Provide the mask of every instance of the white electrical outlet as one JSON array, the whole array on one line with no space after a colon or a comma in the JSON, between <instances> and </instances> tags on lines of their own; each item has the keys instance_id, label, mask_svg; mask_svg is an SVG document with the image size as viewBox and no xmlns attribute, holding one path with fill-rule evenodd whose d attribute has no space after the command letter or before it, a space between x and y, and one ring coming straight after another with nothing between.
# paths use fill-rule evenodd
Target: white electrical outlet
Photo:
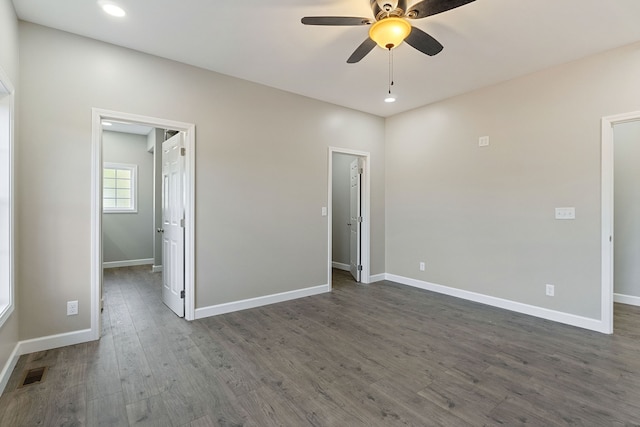
<instances>
[{"instance_id":1,"label":"white electrical outlet","mask_svg":"<svg viewBox=\"0 0 640 427\"><path fill-rule=\"evenodd\" d=\"M78 302L77 300L75 301L68 301L67 304L67 315L69 316L78 314Z\"/></svg>"},{"instance_id":2,"label":"white electrical outlet","mask_svg":"<svg viewBox=\"0 0 640 427\"><path fill-rule=\"evenodd\" d=\"M555 286L552 284L546 284L546 295L549 296L554 296L555 294Z\"/></svg>"},{"instance_id":3,"label":"white electrical outlet","mask_svg":"<svg viewBox=\"0 0 640 427\"><path fill-rule=\"evenodd\" d=\"M425 271L425 262L421 262L420 261L419 266L420 271Z\"/></svg>"}]
</instances>

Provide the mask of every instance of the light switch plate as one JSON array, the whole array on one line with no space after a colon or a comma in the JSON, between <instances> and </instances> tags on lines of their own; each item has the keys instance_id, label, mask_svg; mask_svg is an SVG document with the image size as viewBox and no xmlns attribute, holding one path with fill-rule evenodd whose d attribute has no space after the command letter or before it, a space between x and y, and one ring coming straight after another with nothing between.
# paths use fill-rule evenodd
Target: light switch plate
<instances>
[{"instance_id":1,"label":"light switch plate","mask_svg":"<svg viewBox=\"0 0 640 427\"><path fill-rule=\"evenodd\" d=\"M555 208L555 219L560 220L572 220L576 218L575 213L575 208L573 207L561 207L559 208Z\"/></svg>"},{"instance_id":2,"label":"light switch plate","mask_svg":"<svg viewBox=\"0 0 640 427\"><path fill-rule=\"evenodd\" d=\"M479 147L482 147L489 146L489 136L484 136L479 138Z\"/></svg>"},{"instance_id":3,"label":"light switch plate","mask_svg":"<svg viewBox=\"0 0 640 427\"><path fill-rule=\"evenodd\" d=\"M327 207L322 207L321 210L321 215L324 216L322 217L327 216Z\"/></svg>"}]
</instances>

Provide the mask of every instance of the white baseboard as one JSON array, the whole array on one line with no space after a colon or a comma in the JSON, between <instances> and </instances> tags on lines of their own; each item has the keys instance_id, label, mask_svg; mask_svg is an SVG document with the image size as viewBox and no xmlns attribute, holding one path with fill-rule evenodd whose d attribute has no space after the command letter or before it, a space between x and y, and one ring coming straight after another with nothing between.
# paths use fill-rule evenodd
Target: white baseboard
<instances>
[{"instance_id":1,"label":"white baseboard","mask_svg":"<svg viewBox=\"0 0 640 427\"><path fill-rule=\"evenodd\" d=\"M614 302L619 303L637 306L640 306L640 297L636 296L632 296L623 294L614 293Z\"/></svg>"},{"instance_id":2,"label":"white baseboard","mask_svg":"<svg viewBox=\"0 0 640 427\"><path fill-rule=\"evenodd\" d=\"M346 271L350 271L350 265L348 264L341 263L337 262L333 261L335 262L332 262L332 268L336 268L337 269Z\"/></svg>"},{"instance_id":3,"label":"white baseboard","mask_svg":"<svg viewBox=\"0 0 640 427\"><path fill-rule=\"evenodd\" d=\"M383 274L371 275L370 278L369 283L373 283L382 281L386 280L386 275L385 273L381 273Z\"/></svg>"},{"instance_id":4,"label":"white baseboard","mask_svg":"<svg viewBox=\"0 0 640 427\"><path fill-rule=\"evenodd\" d=\"M42 337L18 342L19 355L52 349L60 347L78 344L93 341L91 328L77 331Z\"/></svg>"},{"instance_id":5,"label":"white baseboard","mask_svg":"<svg viewBox=\"0 0 640 427\"><path fill-rule=\"evenodd\" d=\"M113 268L133 266L148 265L153 265L155 259L152 258L148 259L127 260L121 261L103 262L103 268Z\"/></svg>"},{"instance_id":6,"label":"white baseboard","mask_svg":"<svg viewBox=\"0 0 640 427\"><path fill-rule=\"evenodd\" d=\"M327 284L307 288L259 297L199 308L195 309L195 319L199 319L212 316L268 305L319 294L330 292L332 288Z\"/></svg>"},{"instance_id":7,"label":"white baseboard","mask_svg":"<svg viewBox=\"0 0 640 427\"><path fill-rule=\"evenodd\" d=\"M3 392L20 356L26 354L35 352L48 350L60 347L88 342L93 340L91 329L82 330L21 341L17 343L9 359L0 373L0 393Z\"/></svg>"},{"instance_id":8,"label":"white baseboard","mask_svg":"<svg viewBox=\"0 0 640 427\"><path fill-rule=\"evenodd\" d=\"M18 353L19 347L17 343L8 360L0 373L0 395L3 393L11 375L15 367L20 356L19 351Z\"/></svg>"},{"instance_id":9,"label":"white baseboard","mask_svg":"<svg viewBox=\"0 0 640 427\"><path fill-rule=\"evenodd\" d=\"M152 268L152 273L161 272L163 271L163 266L161 265L153 265Z\"/></svg>"},{"instance_id":10,"label":"white baseboard","mask_svg":"<svg viewBox=\"0 0 640 427\"><path fill-rule=\"evenodd\" d=\"M602 321L597 319L588 318L567 313L561 312L504 299L427 282L395 275L391 274L386 274L386 280L430 291L455 297L488 305L557 322L586 329L604 333L608 333Z\"/></svg>"}]
</instances>

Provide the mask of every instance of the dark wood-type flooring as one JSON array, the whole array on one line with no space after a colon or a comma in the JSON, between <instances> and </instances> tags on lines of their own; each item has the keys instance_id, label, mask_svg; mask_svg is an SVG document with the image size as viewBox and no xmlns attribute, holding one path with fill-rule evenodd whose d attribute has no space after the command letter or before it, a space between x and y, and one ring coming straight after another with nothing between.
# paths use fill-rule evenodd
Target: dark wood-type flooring
<instances>
[{"instance_id":1,"label":"dark wood-type flooring","mask_svg":"<svg viewBox=\"0 0 640 427\"><path fill-rule=\"evenodd\" d=\"M107 270L105 274L105 304L102 340L21 356L0 402L1 427L34 426L435 426L528 425L625 426L640 425L640 308L621 305L615 307L615 335L608 336L387 282L357 286L345 272L334 271L334 292L192 322L179 319L160 302L160 274L148 273L148 266ZM48 373L43 383L17 388L24 369L48 365Z\"/></svg>"}]
</instances>

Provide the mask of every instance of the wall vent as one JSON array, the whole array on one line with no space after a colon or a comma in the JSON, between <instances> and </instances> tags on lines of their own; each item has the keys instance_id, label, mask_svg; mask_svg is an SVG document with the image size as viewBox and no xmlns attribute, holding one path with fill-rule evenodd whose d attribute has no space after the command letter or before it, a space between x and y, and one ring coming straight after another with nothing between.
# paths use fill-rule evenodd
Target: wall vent
<instances>
[{"instance_id":1,"label":"wall vent","mask_svg":"<svg viewBox=\"0 0 640 427\"><path fill-rule=\"evenodd\" d=\"M47 371L48 367L38 367L40 368L35 368L27 370L25 372L18 388L21 388L28 385L40 383L44 381L46 376Z\"/></svg>"}]
</instances>

